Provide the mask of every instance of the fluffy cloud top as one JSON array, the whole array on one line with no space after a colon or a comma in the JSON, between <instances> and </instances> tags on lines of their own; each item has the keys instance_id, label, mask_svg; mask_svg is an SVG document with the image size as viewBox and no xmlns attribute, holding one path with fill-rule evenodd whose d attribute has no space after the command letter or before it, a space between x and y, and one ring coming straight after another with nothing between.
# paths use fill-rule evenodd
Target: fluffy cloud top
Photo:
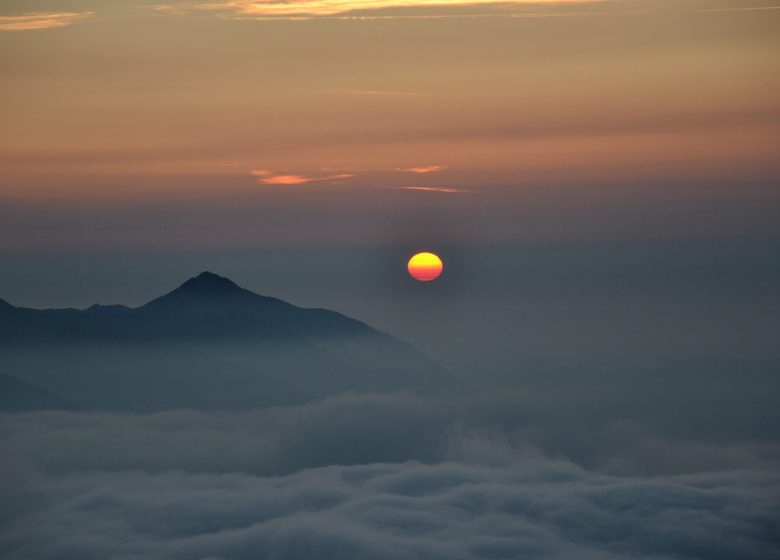
<instances>
[{"instance_id":1,"label":"fluffy cloud top","mask_svg":"<svg viewBox=\"0 0 780 560\"><path fill-rule=\"evenodd\" d=\"M621 476L581 466L560 454L572 455L576 445L554 434L530 439L527 429L540 430L522 410L515 413L494 398L424 398L407 395L346 395L307 405L235 412L175 411L149 415L93 414L45 412L2 416L0 526L0 556L11 559L105 558L336 559L369 558L378 560L515 558L576 559L778 558L777 540L780 529L780 478L775 447L718 446L658 440L622 426L610 431L608 446L593 440L582 443L619 472L637 471L647 456L684 458L676 474Z\"/></svg>"},{"instance_id":2,"label":"fluffy cloud top","mask_svg":"<svg viewBox=\"0 0 780 560\"><path fill-rule=\"evenodd\" d=\"M0 546L5 558L131 558L334 559L363 558L382 559L575 558L581 559L638 558L777 558L776 539L780 509L780 474L736 472L654 479L617 478L588 472L568 462L528 458L500 466L452 462L429 465L412 462L308 469L282 477L262 477L244 473L231 474L127 471L91 473L46 478L33 490L12 491L8 505L25 503L27 511L6 526Z\"/></svg>"}]
</instances>

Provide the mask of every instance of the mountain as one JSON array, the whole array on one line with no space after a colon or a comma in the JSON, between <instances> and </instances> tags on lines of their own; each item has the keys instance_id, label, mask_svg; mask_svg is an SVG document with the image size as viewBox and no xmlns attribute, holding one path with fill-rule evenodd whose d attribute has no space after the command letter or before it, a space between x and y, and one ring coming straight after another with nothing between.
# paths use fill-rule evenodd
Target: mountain
<instances>
[{"instance_id":1,"label":"mountain","mask_svg":"<svg viewBox=\"0 0 780 560\"><path fill-rule=\"evenodd\" d=\"M9 412L17 412L35 410L71 410L76 408L74 403L65 397L9 375L0 373L0 411Z\"/></svg>"},{"instance_id":2,"label":"mountain","mask_svg":"<svg viewBox=\"0 0 780 560\"><path fill-rule=\"evenodd\" d=\"M26 309L0 303L0 357L5 369L19 378L62 395L89 409L149 411L176 408L235 408L303 402L347 391L432 391L450 386L454 380L441 368L407 344L351 318L327 309L307 309L243 289L228 279L206 271L168 293L138 308L95 305L86 309Z\"/></svg>"}]
</instances>

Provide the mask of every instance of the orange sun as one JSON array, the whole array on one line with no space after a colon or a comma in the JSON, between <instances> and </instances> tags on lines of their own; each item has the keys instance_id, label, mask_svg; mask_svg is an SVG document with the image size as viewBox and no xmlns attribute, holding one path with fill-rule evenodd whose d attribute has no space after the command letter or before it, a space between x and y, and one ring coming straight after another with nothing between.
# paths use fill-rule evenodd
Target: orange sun
<instances>
[{"instance_id":1,"label":"orange sun","mask_svg":"<svg viewBox=\"0 0 780 560\"><path fill-rule=\"evenodd\" d=\"M441 275L443 268L443 261L436 255L429 252L422 252L414 255L408 262L407 268L410 275L417 280L425 282L431 281L437 278Z\"/></svg>"}]
</instances>

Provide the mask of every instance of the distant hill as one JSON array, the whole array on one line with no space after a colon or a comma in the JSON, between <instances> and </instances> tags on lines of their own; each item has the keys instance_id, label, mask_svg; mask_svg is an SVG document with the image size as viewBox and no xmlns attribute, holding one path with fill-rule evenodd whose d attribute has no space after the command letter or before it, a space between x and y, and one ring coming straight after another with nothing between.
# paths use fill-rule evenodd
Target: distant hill
<instances>
[{"instance_id":1,"label":"distant hill","mask_svg":"<svg viewBox=\"0 0 780 560\"><path fill-rule=\"evenodd\" d=\"M95 305L87 309L20 309L0 300L0 359L5 370L26 381L73 399L85 408L107 410L160 410L174 408L234 408L302 402L346 391L432 391L447 388L454 380L439 366L407 344L358 321L329 310L301 308L275 298L255 294L216 274L205 271L167 294L137 308Z\"/></svg>"},{"instance_id":2,"label":"distant hill","mask_svg":"<svg viewBox=\"0 0 780 560\"><path fill-rule=\"evenodd\" d=\"M60 395L14 377L0 372L0 411L9 412L15 412L37 410L69 410L77 408L74 402Z\"/></svg>"}]
</instances>

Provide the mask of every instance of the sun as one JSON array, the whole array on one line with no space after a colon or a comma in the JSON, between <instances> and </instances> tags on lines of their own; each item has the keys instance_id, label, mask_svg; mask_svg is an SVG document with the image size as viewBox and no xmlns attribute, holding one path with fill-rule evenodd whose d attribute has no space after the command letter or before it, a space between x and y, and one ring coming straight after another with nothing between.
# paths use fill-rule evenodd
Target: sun
<instances>
[{"instance_id":1,"label":"sun","mask_svg":"<svg viewBox=\"0 0 780 560\"><path fill-rule=\"evenodd\" d=\"M443 262L436 254L429 252L420 252L411 257L407 265L408 272L413 278L419 281L426 282L434 280L440 276L443 270Z\"/></svg>"}]
</instances>

